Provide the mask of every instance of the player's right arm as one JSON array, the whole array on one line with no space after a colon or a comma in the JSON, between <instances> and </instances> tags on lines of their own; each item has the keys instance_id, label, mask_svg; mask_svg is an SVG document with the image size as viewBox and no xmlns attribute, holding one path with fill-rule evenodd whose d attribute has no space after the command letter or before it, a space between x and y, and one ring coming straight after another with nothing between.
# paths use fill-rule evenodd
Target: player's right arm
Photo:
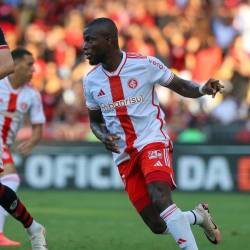
<instances>
[{"instance_id":1,"label":"player's right arm","mask_svg":"<svg viewBox=\"0 0 250 250\"><path fill-rule=\"evenodd\" d=\"M110 134L106 126L103 118L102 113L100 109L94 110L88 109L89 116L90 122L90 127L95 136L104 144L107 149L113 152L118 153L120 152L119 149L117 142L120 138L120 137L114 134Z\"/></svg>"},{"instance_id":2,"label":"player's right arm","mask_svg":"<svg viewBox=\"0 0 250 250\"><path fill-rule=\"evenodd\" d=\"M0 27L0 79L1 79L12 73L14 70L14 63L8 46L5 40L5 38L2 30Z\"/></svg>"},{"instance_id":3,"label":"player's right arm","mask_svg":"<svg viewBox=\"0 0 250 250\"><path fill-rule=\"evenodd\" d=\"M121 139L120 138L119 136L110 133L107 128L100 108L94 97L90 90L93 82L89 82L88 77L86 77L84 81L83 88L84 86L84 94L88 111L90 123L90 127L95 136L104 144L107 149L113 152L118 153L119 153L119 148L117 144L117 140Z\"/></svg>"}]
</instances>

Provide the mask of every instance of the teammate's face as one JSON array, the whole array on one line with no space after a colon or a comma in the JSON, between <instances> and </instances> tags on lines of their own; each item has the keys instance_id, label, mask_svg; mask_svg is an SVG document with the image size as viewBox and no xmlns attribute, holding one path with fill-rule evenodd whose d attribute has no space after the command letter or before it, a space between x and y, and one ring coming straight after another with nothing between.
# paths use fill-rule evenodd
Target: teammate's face
<instances>
[{"instance_id":1,"label":"teammate's face","mask_svg":"<svg viewBox=\"0 0 250 250\"><path fill-rule=\"evenodd\" d=\"M83 48L85 57L88 59L90 64L92 65L96 65L104 62L107 53L107 49L109 45L107 41L100 31L99 32L92 27L89 28L86 28L84 32L84 43Z\"/></svg>"},{"instance_id":2,"label":"teammate's face","mask_svg":"<svg viewBox=\"0 0 250 250\"><path fill-rule=\"evenodd\" d=\"M32 76L34 72L34 68L33 63L34 65L34 60L33 56L29 55L25 55L24 57L20 59L15 62L15 71L14 73L15 75L19 80L22 84L23 85L29 82L32 78Z\"/></svg>"}]
</instances>

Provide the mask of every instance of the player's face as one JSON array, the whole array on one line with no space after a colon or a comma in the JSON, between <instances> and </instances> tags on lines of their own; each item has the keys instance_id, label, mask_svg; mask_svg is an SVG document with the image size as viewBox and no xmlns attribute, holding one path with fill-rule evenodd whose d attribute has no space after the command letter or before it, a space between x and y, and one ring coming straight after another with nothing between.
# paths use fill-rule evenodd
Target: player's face
<instances>
[{"instance_id":1,"label":"player's face","mask_svg":"<svg viewBox=\"0 0 250 250\"><path fill-rule=\"evenodd\" d=\"M34 65L34 60L33 56L29 55L25 55L22 59L18 60L17 61L15 64L15 73L14 73L19 80L23 85L29 82L32 78L34 72L34 68L33 63Z\"/></svg>"},{"instance_id":2,"label":"player's face","mask_svg":"<svg viewBox=\"0 0 250 250\"><path fill-rule=\"evenodd\" d=\"M100 63L104 62L107 52L107 48L108 44L106 39L104 38L100 32L96 31L92 28L86 28L84 32L84 43L83 48L85 57L90 61L88 62L92 65L96 65Z\"/></svg>"}]
</instances>

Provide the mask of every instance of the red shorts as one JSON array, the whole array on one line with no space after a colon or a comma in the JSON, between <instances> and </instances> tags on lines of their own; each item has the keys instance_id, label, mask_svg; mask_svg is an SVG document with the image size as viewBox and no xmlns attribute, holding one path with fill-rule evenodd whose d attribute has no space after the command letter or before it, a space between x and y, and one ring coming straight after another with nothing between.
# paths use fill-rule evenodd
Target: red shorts
<instances>
[{"instance_id":1,"label":"red shorts","mask_svg":"<svg viewBox=\"0 0 250 250\"><path fill-rule=\"evenodd\" d=\"M164 143L151 143L146 146L138 153L129 160L121 163L118 167L119 172L122 179L124 183L126 192L127 192L130 200L138 212L140 212L147 206L151 203L151 200L147 188L147 184L151 183L156 181L165 182L169 185L172 190L176 188L176 185L173 178L174 172L172 166L172 145L169 143L168 147Z\"/></svg>"}]
</instances>

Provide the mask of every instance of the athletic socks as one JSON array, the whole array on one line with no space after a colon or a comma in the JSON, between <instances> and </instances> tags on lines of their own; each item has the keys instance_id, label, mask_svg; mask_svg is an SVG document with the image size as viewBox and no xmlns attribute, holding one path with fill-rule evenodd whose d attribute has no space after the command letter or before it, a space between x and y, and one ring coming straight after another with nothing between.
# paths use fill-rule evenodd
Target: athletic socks
<instances>
[{"instance_id":1,"label":"athletic socks","mask_svg":"<svg viewBox=\"0 0 250 250\"><path fill-rule=\"evenodd\" d=\"M198 248L189 224L188 220L181 210L174 204L164 210L160 215L161 218L166 222L168 229L169 233L173 236L174 239L181 249L186 250L198 250Z\"/></svg>"},{"instance_id":2,"label":"athletic socks","mask_svg":"<svg viewBox=\"0 0 250 250\"><path fill-rule=\"evenodd\" d=\"M10 188L0 183L0 204L6 211L23 224L24 227L27 228L32 224L33 219L29 212L27 211L25 207L22 203L18 198L15 192Z\"/></svg>"},{"instance_id":3,"label":"athletic socks","mask_svg":"<svg viewBox=\"0 0 250 250\"><path fill-rule=\"evenodd\" d=\"M20 184L20 179L18 175L16 174L7 174L9 175L4 175L4 176L0 178L0 182L4 185L9 187L10 188L14 191L16 192ZM4 232L3 231L6 217L8 214L4 208L0 206L0 233Z\"/></svg>"},{"instance_id":4,"label":"athletic socks","mask_svg":"<svg viewBox=\"0 0 250 250\"><path fill-rule=\"evenodd\" d=\"M33 218L33 220L31 224L27 229L27 231L30 236L34 234L39 233L41 230L41 224L37 223Z\"/></svg>"},{"instance_id":5,"label":"athletic socks","mask_svg":"<svg viewBox=\"0 0 250 250\"><path fill-rule=\"evenodd\" d=\"M197 213L193 210L189 211L187 211L183 212L184 216L185 216L189 223L189 224L193 225L197 224L198 225L202 223L203 222L203 218Z\"/></svg>"}]
</instances>

